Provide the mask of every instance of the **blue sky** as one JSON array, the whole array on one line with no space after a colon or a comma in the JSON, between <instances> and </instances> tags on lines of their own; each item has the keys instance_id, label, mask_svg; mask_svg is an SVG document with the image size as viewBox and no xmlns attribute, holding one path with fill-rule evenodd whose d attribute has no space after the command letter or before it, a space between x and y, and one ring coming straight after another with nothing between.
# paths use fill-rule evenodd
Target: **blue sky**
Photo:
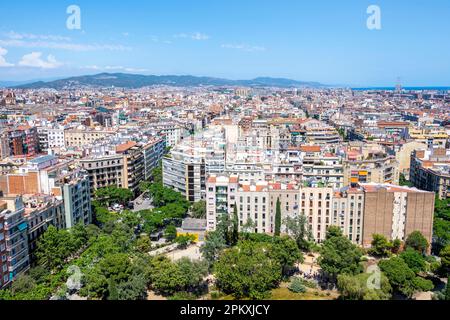
<instances>
[{"instance_id":1,"label":"blue sky","mask_svg":"<svg viewBox=\"0 0 450 320\"><path fill-rule=\"evenodd\" d=\"M86 1L82 0L62 1L0 1L0 80L7 81L60 77L103 72L124 72L148 74L186 74L223 77L233 79L248 79L260 76L285 77L300 80L357 86L393 86L399 77L405 86L450 86L450 0L341 0L168 0ZM81 30L66 29L67 7L74 4L81 8ZM369 5L378 5L381 9L381 30L369 30L366 25L368 15L366 11Z\"/></svg>"}]
</instances>

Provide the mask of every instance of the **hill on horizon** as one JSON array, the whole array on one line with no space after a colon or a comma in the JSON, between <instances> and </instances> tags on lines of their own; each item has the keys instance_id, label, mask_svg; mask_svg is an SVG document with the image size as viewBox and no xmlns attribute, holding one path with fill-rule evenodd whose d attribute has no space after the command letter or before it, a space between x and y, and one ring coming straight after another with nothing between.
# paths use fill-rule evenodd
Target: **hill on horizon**
<instances>
[{"instance_id":1,"label":"hill on horizon","mask_svg":"<svg viewBox=\"0 0 450 320\"><path fill-rule=\"evenodd\" d=\"M300 81L282 78L261 77L250 80L232 80L210 77L201 77L186 75L179 76L171 75L164 75L160 76L119 73L102 73L94 75L79 76L45 82L41 81L18 85L13 88L26 89L36 89L47 88L60 90L62 89L80 87L115 87L131 89L136 89L144 87L162 85L181 87L216 86L233 86L256 87L275 87L288 88L303 87L320 88L329 86L316 82L312 82Z\"/></svg>"}]
</instances>

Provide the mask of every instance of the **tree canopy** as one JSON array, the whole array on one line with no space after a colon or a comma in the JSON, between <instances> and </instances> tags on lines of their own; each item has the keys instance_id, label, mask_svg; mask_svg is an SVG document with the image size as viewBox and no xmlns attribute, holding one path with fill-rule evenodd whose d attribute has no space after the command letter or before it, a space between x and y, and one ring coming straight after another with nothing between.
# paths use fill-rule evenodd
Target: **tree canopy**
<instances>
[{"instance_id":1,"label":"tree canopy","mask_svg":"<svg viewBox=\"0 0 450 320\"><path fill-rule=\"evenodd\" d=\"M425 254L429 246L429 244L425 237L418 231L413 231L407 238L405 242L405 248L411 248L423 254Z\"/></svg>"},{"instance_id":2,"label":"tree canopy","mask_svg":"<svg viewBox=\"0 0 450 320\"><path fill-rule=\"evenodd\" d=\"M331 278L336 279L339 274L347 274L354 275L362 272L362 268L360 261L363 254L362 250L351 242L347 237L343 236L340 228L330 227L327 233L327 237L322 246L321 251L321 255L318 260L318 262L323 271L331 277Z\"/></svg>"},{"instance_id":3,"label":"tree canopy","mask_svg":"<svg viewBox=\"0 0 450 320\"><path fill-rule=\"evenodd\" d=\"M416 292L421 291L427 291L432 290L434 286L431 281L418 277L415 273L401 257L394 257L387 260L383 260L379 262L379 266L382 271L388 278L391 285L395 291L400 293L404 295L409 298Z\"/></svg>"},{"instance_id":4,"label":"tree canopy","mask_svg":"<svg viewBox=\"0 0 450 320\"><path fill-rule=\"evenodd\" d=\"M120 188L116 186L108 186L108 187L97 189L94 194L96 201L98 201L101 206L107 206L115 204L127 205L129 201L133 199L134 196L131 190L123 188Z\"/></svg>"},{"instance_id":5,"label":"tree canopy","mask_svg":"<svg viewBox=\"0 0 450 320\"><path fill-rule=\"evenodd\" d=\"M267 297L270 290L276 287L281 280L282 276L282 268L278 260L270 257L267 252L267 247L265 244L246 241L238 244L238 246L225 250L215 264L214 269L218 287L226 293L232 294L238 299L244 298L257 299L263 299Z\"/></svg>"}]
</instances>

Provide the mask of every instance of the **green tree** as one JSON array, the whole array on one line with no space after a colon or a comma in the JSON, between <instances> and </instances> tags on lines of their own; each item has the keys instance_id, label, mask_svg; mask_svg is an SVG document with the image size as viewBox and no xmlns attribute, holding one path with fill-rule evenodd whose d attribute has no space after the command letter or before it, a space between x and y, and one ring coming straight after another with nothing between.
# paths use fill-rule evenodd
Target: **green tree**
<instances>
[{"instance_id":1,"label":"green tree","mask_svg":"<svg viewBox=\"0 0 450 320\"><path fill-rule=\"evenodd\" d=\"M165 230L165 237L168 241L172 241L176 239L177 235L177 228L173 225L169 225Z\"/></svg>"},{"instance_id":2,"label":"green tree","mask_svg":"<svg viewBox=\"0 0 450 320\"><path fill-rule=\"evenodd\" d=\"M118 218L117 214L114 214L109 211L106 207L100 206L99 204L97 205L93 205L94 217L97 224L101 226L109 222L113 222L118 219Z\"/></svg>"},{"instance_id":3,"label":"green tree","mask_svg":"<svg viewBox=\"0 0 450 320\"><path fill-rule=\"evenodd\" d=\"M252 242L241 242L238 246L225 250L215 264L214 268L217 281L216 284L221 290L228 294L232 294L238 299L244 298L257 299L263 299L267 297L270 290L276 287L279 283L282 277L280 264L277 260L267 256L267 249L265 244L260 244Z\"/></svg>"},{"instance_id":4,"label":"green tree","mask_svg":"<svg viewBox=\"0 0 450 320\"><path fill-rule=\"evenodd\" d=\"M239 239L239 220L237 208L237 204L234 205L233 214L232 225L231 238L230 245L235 245L238 243Z\"/></svg>"},{"instance_id":5,"label":"green tree","mask_svg":"<svg viewBox=\"0 0 450 320\"><path fill-rule=\"evenodd\" d=\"M413 231L407 238L405 242L405 248L412 248L417 251L418 251L423 254L425 254L429 246L429 244L425 237L418 231Z\"/></svg>"},{"instance_id":6,"label":"green tree","mask_svg":"<svg viewBox=\"0 0 450 320\"><path fill-rule=\"evenodd\" d=\"M36 256L39 264L53 270L62 268L67 258L77 249L71 234L66 230L57 230L55 226L50 226L44 234L38 239L37 243Z\"/></svg>"},{"instance_id":7,"label":"green tree","mask_svg":"<svg viewBox=\"0 0 450 320\"><path fill-rule=\"evenodd\" d=\"M448 245L440 251L440 255L442 267L446 273L450 273L450 245Z\"/></svg>"},{"instance_id":8,"label":"green tree","mask_svg":"<svg viewBox=\"0 0 450 320\"><path fill-rule=\"evenodd\" d=\"M207 233L204 245L200 248L203 258L208 262L211 267L214 262L218 259L221 252L227 247L225 238L221 233L217 231Z\"/></svg>"},{"instance_id":9,"label":"green tree","mask_svg":"<svg viewBox=\"0 0 450 320\"><path fill-rule=\"evenodd\" d=\"M450 244L450 219L448 220L442 219L444 218L435 217L434 221L433 232L433 236L435 237L437 246L438 246L438 249Z\"/></svg>"},{"instance_id":10,"label":"green tree","mask_svg":"<svg viewBox=\"0 0 450 320\"><path fill-rule=\"evenodd\" d=\"M395 239L392 243L392 251L395 255L396 254L400 251L402 244L402 243L400 239Z\"/></svg>"},{"instance_id":11,"label":"green tree","mask_svg":"<svg viewBox=\"0 0 450 320\"><path fill-rule=\"evenodd\" d=\"M387 260L383 260L379 262L379 266L382 271L388 278L391 285L395 291L400 293L404 295L409 298L416 292L423 291L428 291L433 289L433 285L432 282L416 276L413 270L411 270L406 262L402 258L398 257L394 257Z\"/></svg>"},{"instance_id":12,"label":"green tree","mask_svg":"<svg viewBox=\"0 0 450 320\"><path fill-rule=\"evenodd\" d=\"M28 273L31 278L38 284L41 284L46 282L50 274L49 270L42 266L37 266L35 267L30 269L29 273Z\"/></svg>"},{"instance_id":13,"label":"green tree","mask_svg":"<svg viewBox=\"0 0 450 320\"><path fill-rule=\"evenodd\" d=\"M112 279L109 279L108 282L108 300L119 300L119 298L117 286L116 282Z\"/></svg>"},{"instance_id":14,"label":"green tree","mask_svg":"<svg viewBox=\"0 0 450 320\"><path fill-rule=\"evenodd\" d=\"M133 194L131 190L123 188L120 188L116 186L110 186L98 189L94 192L95 200L102 206L108 206L115 203L123 205L127 205L128 202L133 199Z\"/></svg>"},{"instance_id":15,"label":"green tree","mask_svg":"<svg viewBox=\"0 0 450 320\"><path fill-rule=\"evenodd\" d=\"M157 292L163 295L171 295L184 289L185 279L181 270L177 265L166 258L163 258L156 260L152 263L152 267L151 278L152 288Z\"/></svg>"},{"instance_id":16,"label":"green tree","mask_svg":"<svg viewBox=\"0 0 450 320\"><path fill-rule=\"evenodd\" d=\"M335 237L343 237L343 233L340 227L336 226L329 226L326 232L326 239L329 239Z\"/></svg>"},{"instance_id":17,"label":"green tree","mask_svg":"<svg viewBox=\"0 0 450 320\"><path fill-rule=\"evenodd\" d=\"M274 235L276 236L280 236L281 232L281 218L282 220L281 213L281 203L279 198L278 198L276 203L276 207L275 224Z\"/></svg>"},{"instance_id":18,"label":"green tree","mask_svg":"<svg viewBox=\"0 0 450 320\"><path fill-rule=\"evenodd\" d=\"M402 172L400 175L399 181L399 185L402 186L412 187L414 186L410 181L406 180L406 178L404 174Z\"/></svg>"},{"instance_id":19,"label":"green tree","mask_svg":"<svg viewBox=\"0 0 450 320\"><path fill-rule=\"evenodd\" d=\"M362 250L351 242L347 237L343 236L340 228L329 227L327 234L327 237L321 249L321 255L318 260L318 262L324 272L329 275L332 279L336 279L337 275L342 274L347 274L354 275L362 272L362 268L360 261L363 254Z\"/></svg>"},{"instance_id":20,"label":"green tree","mask_svg":"<svg viewBox=\"0 0 450 320\"><path fill-rule=\"evenodd\" d=\"M33 278L28 275L23 274L18 276L12 284L11 289L12 294L28 293L34 289L36 288L36 282Z\"/></svg>"},{"instance_id":21,"label":"green tree","mask_svg":"<svg viewBox=\"0 0 450 320\"><path fill-rule=\"evenodd\" d=\"M385 257L390 256L393 245L384 235L376 234L375 235L374 233L370 251L368 252L372 255L380 257Z\"/></svg>"},{"instance_id":22,"label":"green tree","mask_svg":"<svg viewBox=\"0 0 450 320\"><path fill-rule=\"evenodd\" d=\"M205 219L206 217L206 201L202 200L201 201L195 202L192 207L192 215L194 218L201 219Z\"/></svg>"},{"instance_id":23,"label":"green tree","mask_svg":"<svg viewBox=\"0 0 450 320\"><path fill-rule=\"evenodd\" d=\"M144 253L148 253L151 249L152 245L151 244L150 238L146 235L145 236L141 236L137 241L136 243L136 247L138 251Z\"/></svg>"},{"instance_id":24,"label":"green tree","mask_svg":"<svg viewBox=\"0 0 450 320\"><path fill-rule=\"evenodd\" d=\"M181 259L176 263L181 272L183 276L183 290L189 292L200 293L199 289L204 282L205 277L208 275L208 265L206 261L193 261L186 257Z\"/></svg>"},{"instance_id":25,"label":"green tree","mask_svg":"<svg viewBox=\"0 0 450 320\"><path fill-rule=\"evenodd\" d=\"M152 180L154 184L163 184L163 171L162 164L160 161L160 164L153 170L152 171Z\"/></svg>"},{"instance_id":26,"label":"green tree","mask_svg":"<svg viewBox=\"0 0 450 320\"><path fill-rule=\"evenodd\" d=\"M304 260L303 256L295 241L289 237L285 236L286 237L278 237L274 238L268 247L269 251L269 256L278 262L281 266L283 275L288 275L293 268L294 268L296 263L305 261Z\"/></svg>"},{"instance_id":27,"label":"green tree","mask_svg":"<svg viewBox=\"0 0 450 320\"><path fill-rule=\"evenodd\" d=\"M216 231L222 235L227 245L232 245L232 230L233 224L228 214L221 214L219 217L216 229Z\"/></svg>"},{"instance_id":28,"label":"green tree","mask_svg":"<svg viewBox=\"0 0 450 320\"><path fill-rule=\"evenodd\" d=\"M254 231L256 227L256 224L249 216L246 222L242 227L242 232L245 233L249 233Z\"/></svg>"},{"instance_id":29,"label":"green tree","mask_svg":"<svg viewBox=\"0 0 450 320\"><path fill-rule=\"evenodd\" d=\"M362 274L354 275L342 274L337 276L337 286L340 293L342 299L349 300L388 300L391 298L391 294L392 288L386 276L382 272L380 275L380 288L378 289L369 288L368 284L369 278L372 275L369 273L360 273Z\"/></svg>"},{"instance_id":30,"label":"green tree","mask_svg":"<svg viewBox=\"0 0 450 320\"><path fill-rule=\"evenodd\" d=\"M108 254L99 262L98 266L101 273L103 275L108 279L112 279L116 283L123 281L127 281L130 276L132 271L130 258L128 254L124 253L117 253L113 254Z\"/></svg>"},{"instance_id":31,"label":"green tree","mask_svg":"<svg viewBox=\"0 0 450 320\"><path fill-rule=\"evenodd\" d=\"M88 270L84 272L83 283L84 284L80 291L80 295L86 297L97 299L106 299L108 295L108 290L109 284L108 280L104 275L99 272L98 268L94 268Z\"/></svg>"},{"instance_id":32,"label":"green tree","mask_svg":"<svg viewBox=\"0 0 450 320\"><path fill-rule=\"evenodd\" d=\"M285 223L288 234L293 237L297 244L300 250L309 251L311 247L313 240L313 236L311 231L309 228L307 217L304 215L300 215L293 217L288 217L285 219Z\"/></svg>"},{"instance_id":33,"label":"green tree","mask_svg":"<svg viewBox=\"0 0 450 320\"><path fill-rule=\"evenodd\" d=\"M117 296L118 300L130 300L128 301L145 300L147 297L147 281L143 275L135 275L130 280L121 283L117 285Z\"/></svg>"},{"instance_id":34,"label":"green tree","mask_svg":"<svg viewBox=\"0 0 450 320\"><path fill-rule=\"evenodd\" d=\"M288 287L289 290L295 293L305 293L307 290L306 286L303 283L302 279L295 277L291 282Z\"/></svg>"},{"instance_id":35,"label":"green tree","mask_svg":"<svg viewBox=\"0 0 450 320\"><path fill-rule=\"evenodd\" d=\"M195 241L196 237L194 235L186 234L187 235L182 235L177 237L175 240L175 241L180 249L184 249L188 247L191 243Z\"/></svg>"},{"instance_id":36,"label":"green tree","mask_svg":"<svg viewBox=\"0 0 450 320\"><path fill-rule=\"evenodd\" d=\"M400 254L400 256L412 271L416 274L427 271L426 270L426 261L423 255L411 248L408 248Z\"/></svg>"}]
</instances>

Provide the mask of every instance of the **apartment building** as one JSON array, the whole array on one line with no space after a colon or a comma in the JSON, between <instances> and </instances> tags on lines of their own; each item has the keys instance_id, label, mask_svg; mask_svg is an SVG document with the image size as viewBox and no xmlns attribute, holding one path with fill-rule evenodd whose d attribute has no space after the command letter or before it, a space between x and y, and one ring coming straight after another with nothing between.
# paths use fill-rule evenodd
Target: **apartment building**
<instances>
[{"instance_id":1,"label":"apartment building","mask_svg":"<svg viewBox=\"0 0 450 320\"><path fill-rule=\"evenodd\" d=\"M299 195L299 210L290 212L290 216L294 216L300 214L307 217L310 229L316 242L322 242L325 238L327 229L332 223L332 212L333 188L301 188L298 193Z\"/></svg>"},{"instance_id":2,"label":"apartment building","mask_svg":"<svg viewBox=\"0 0 450 320\"><path fill-rule=\"evenodd\" d=\"M401 145L396 153L396 157L398 164L398 168L399 174L404 174L405 178L409 180L411 165L411 155L413 151L420 150L427 150L427 144L416 141L411 141Z\"/></svg>"},{"instance_id":3,"label":"apartment building","mask_svg":"<svg viewBox=\"0 0 450 320\"><path fill-rule=\"evenodd\" d=\"M272 233L274 230L274 216L270 215L271 209L270 203L274 199L270 199L269 188L269 183L263 181L252 183L245 183L238 186L236 198L237 199L236 203L239 220L239 227L241 231L245 228L246 232L265 233ZM247 225L252 228L247 229Z\"/></svg>"},{"instance_id":4,"label":"apartment building","mask_svg":"<svg viewBox=\"0 0 450 320\"><path fill-rule=\"evenodd\" d=\"M411 156L410 179L411 183L416 187L420 189L435 192L440 199L445 199L450 197L450 151L442 148L436 148L438 149L417 150L413 152Z\"/></svg>"},{"instance_id":5,"label":"apartment building","mask_svg":"<svg viewBox=\"0 0 450 320\"><path fill-rule=\"evenodd\" d=\"M398 163L394 156L389 156L383 153L374 153L363 159L353 159L350 157L343 161L344 181L344 185L349 185L359 183L387 183L398 184L399 180Z\"/></svg>"},{"instance_id":6,"label":"apartment building","mask_svg":"<svg viewBox=\"0 0 450 320\"><path fill-rule=\"evenodd\" d=\"M444 148L447 146L447 142L449 138L449 135L445 129L445 128L438 126L430 126L423 128L413 128L409 129L409 134L410 138L414 140L415 142L425 144L429 146L440 148Z\"/></svg>"},{"instance_id":7,"label":"apartment building","mask_svg":"<svg viewBox=\"0 0 450 320\"><path fill-rule=\"evenodd\" d=\"M206 189L207 209L206 207L207 215L207 230L212 231L216 229L217 223L220 216L234 212L234 207L237 203L236 195L238 186L238 180L237 176L210 176L208 180ZM241 218L242 223L243 218Z\"/></svg>"},{"instance_id":8,"label":"apartment building","mask_svg":"<svg viewBox=\"0 0 450 320\"><path fill-rule=\"evenodd\" d=\"M88 172L90 182L91 196L96 189L114 185L123 188L127 188L136 193L139 191L139 184L150 177L153 169L157 167L164 154L165 146L165 141L161 139L154 139L148 142L144 141L142 142L128 141L124 142L120 140L106 140L90 155L84 158L79 161L80 165Z\"/></svg>"},{"instance_id":9,"label":"apartment building","mask_svg":"<svg viewBox=\"0 0 450 320\"><path fill-rule=\"evenodd\" d=\"M172 152L163 158L163 182L166 187L169 187L183 194L188 201L195 202L205 198L206 196L206 175L222 173L225 171L226 163L225 165L226 154L225 150L226 146L223 129L218 128L207 131L190 139L185 140L170 151Z\"/></svg>"},{"instance_id":10,"label":"apartment building","mask_svg":"<svg viewBox=\"0 0 450 320\"><path fill-rule=\"evenodd\" d=\"M27 222L28 228L27 232L28 242L28 249L30 260L30 264L34 264L36 260L35 252L37 248L37 241L51 225L52 225L59 229L64 229L66 226L64 212L64 204L62 200L59 200L52 196L34 196L22 199L25 201L25 206L24 217Z\"/></svg>"},{"instance_id":11,"label":"apartment building","mask_svg":"<svg viewBox=\"0 0 450 320\"><path fill-rule=\"evenodd\" d=\"M231 215L236 203L241 231L250 221L254 224L250 232L273 234L275 225L276 205L280 200L282 220L300 215L307 217L308 225L315 241L319 243L325 241L327 228L332 226L339 226L345 235L354 243L365 247L370 246L374 233L384 234L389 240L399 239L404 241L409 234L417 230L423 233L426 238L431 242L431 234L434 206L433 193L389 184L362 184L354 186L348 186L337 190L325 187L316 188L304 187L296 183L286 184L263 181L255 182L240 182L238 176L216 175L211 175L207 182L207 219L209 232L215 229L217 220L220 216L227 213ZM283 222L281 232L287 232Z\"/></svg>"},{"instance_id":12,"label":"apartment building","mask_svg":"<svg viewBox=\"0 0 450 320\"><path fill-rule=\"evenodd\" d=\"M36 127L26 126L20 126L9 130L8 133L10 155L15 156L22 156L31 157L36 155L39 151L38 136Z\"/></svg>"},{"instance_id":13,"label":"apartment building","mask_svg":"<svg viewBox=\"0 0 450 320\"><path fill-rule=\"evenodd\" d=\"M360 184L364 191L363 245L368 248L371 243L373 234L382 234L391 240L398 239L404 241L408 235L415 231L420 231L430 244L432 241L432 236L435 194L432 192L423 191L412 188L401 187L392 185Z\"/></svg>"},{"instance_id":14,"label":"apartment building","mask_svg":"<svg viewBox=\"0 0 450 320\"><path fill-rule=\"evenodd\" d=\"M5 130L2 131L0 128L0 160L4 159L10 156L11 155L9 139L9 135L7 131Z\"/></svg>"},{"instance_id":15,"label":"apartment building","mask_svg":"<svg viewBox=\"0 0 450 320\"><path fill-rule=\"evenodd\" d=\"M323 186L337 189L344 186L344 170L341 159L337 156L330 153L325 153L318 156L307 156L303 157L302 164L303 172L301 180L311 187L319 187Z\"/></svg>"},{"instance_id":16,"label":"apartment building","mask_svg":"<svg viewBox=\"0 0 450 320\"><path fill-rule=\"evenodd\" d=\"M100 156L94 155L81 159L80 162L81 167L88 173L90 185L91 196L93 196L95 190L109 186L113 186L114 185L121 188L125 186L124 163L126 159L120 154L116 154L112 155L108 155Z\"/></svg>"},{"instance_id":17,"label":"apartment building","mask_svg":"<svg viewBox=\"0 0 450 320\"><path fill-rule=\"evenodd\" d=\"M48 150L52 150L65 147L65 132L64 127L50 126L45 126L43 127L38 127L37 130L38 134L39 148L40 152L47 152Z\"/></svg>"},{"instance_id":18,"label":"apartment building","mask_svg":"<svg viewBox=\"0 0 450 320\"><path fill-rule=\"evenodd\" d=\"M54 156L48 155L33 159L22 166L15 172L8 173L0 177L0 189L4 194L27 195L46 195L55 196L58 200L62 200L64 204L64 215L65 227L71 228L78 223L90 224L92 221L92 210L91 205L89 177L86 171L77 168L73 161L59 162Z\"/></svg>"},{"instance_id":19,"label":"apartment building","mask_svg":"<svg viewBox=\"0 0 450 320\"><path fill-rule=\"evenodd\" d=\"M53 188L57 194L61 192L64 208L64 219L65 227L69 229L79 224L87 225L91 224L93 220L92 213L89 177L87 173L81 170L72 173L68 176L64 177L56 186L63 191Z\"/></svg>"},{"instance_id":20,"label":"apartment building","mask_svg":"<svg viewBox=\"0 0 450 320\"><path fill-rule=\"evenodd\" d=\"M1 288L6 284L9 282L8 266L7 261L6 240L5 221L5 217L3 213L3 212L6 208L6 203L2 202L4 203L0 203L0 288Z\"/></svg>"},{"instance_id":21,"label":"apartment building","mask_svg":"<svg viewBox=\"0 0 450 320\"><path fill-rule=\"evenodd\" d=\"M167 144L165 139L157 139L155 142L147 144L143 146L144 166L144 179L149 180L152 176L153 170L159 166L162 159L166 151Z\"/></svg>"},{"instance_id":22,"label":"apartment building","mask_svg":"<svg viewBox=\"0 0 450 320\"><path fill-rule=\"evenodd\" d=\"M161 135L165 137L165 139L167 147L174 147L179 143L180 143L183 138L183 133L185 129L179 125L175 124L165 124L157 126Z\"/></svg>"},{"instance_id":23,"label":"apartment building","mask_svg":"<svg viewBox=\"0 0 450 320\"><path fill-rule=\"evenodd\" d=\"M306 139L306 142L311 144L318 145L330 145L337 144L343 140L334 127L330 126L323 122L313 119L309 119L300 125L301 128L304 129L304 135Z\"/></svg>"},{"instance_id":24,"label":"apartment building","mask_svg":"<svg viewBox=\"0 0 450 320\"><path fill-rule=\"evenodd\" d=\"M362 246L363 234L364 210L364 199L365 201L364 191L359 187L345 187L333 193L333 202L332 215L330 221L326 219L327 227L331 225L339 226L344 234L348 236L351 241Z\"/></svg>"},{"instance_id":25,"label":"apartment building","mask_svg":"<svg viewBox=\"0 0 450 320\"><path fill-rule=\"evenodd\" d=\"M64 132L64 142L66 147L82 147L88 145L94 144L96 141L105 139L105 138L114 136L116 133L116 131L110 130L95 130L88 128L82 127L74 129L66 129Z\"/></svg>"}]
</instances>

